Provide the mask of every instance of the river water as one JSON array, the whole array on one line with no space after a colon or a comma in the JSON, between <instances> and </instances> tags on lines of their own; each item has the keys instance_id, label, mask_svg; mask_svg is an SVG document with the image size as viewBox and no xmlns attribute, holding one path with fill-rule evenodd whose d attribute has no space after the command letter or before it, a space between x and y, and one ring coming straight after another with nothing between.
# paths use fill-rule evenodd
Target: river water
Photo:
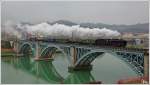
<instances>
[{"instance_id":1,"label":"river water","mask_svg":"<svg viewBox=\"0 0 150 85\"><path fill-rule=\"evenodd\" d=\"M56 55L55 53L55 59L51 61L33 61L35 60L31 57L26 56L20 57L2 57L1 70L1 82L4 84L11 84L9 83L16 84L38 84L57 83L74 83L72 84L79 83L88 83L94 81L100 81L103 83L110 83L108 84L116 83L120 79L125 79L138 76L126 63L115 56L112 55L107 53L102 57L98 57L92 62L93 68L91 71L84 71L68 72L68 68L69 64L66 57L62 54L61 53L57 53Z\"/></svg>"}]
</instances>

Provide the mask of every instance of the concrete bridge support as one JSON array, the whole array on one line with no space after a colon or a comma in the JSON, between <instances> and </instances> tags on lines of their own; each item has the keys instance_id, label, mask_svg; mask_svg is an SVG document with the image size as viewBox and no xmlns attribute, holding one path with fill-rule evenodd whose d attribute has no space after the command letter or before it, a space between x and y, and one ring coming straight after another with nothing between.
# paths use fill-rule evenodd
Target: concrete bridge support
<instances>
[{"instance_id":1,"label":"concrete bridge support","mask_svg":"<svg viewBox=\"0 0 150 85\"><path fill-rule=\"evenodd\" d=\"M74 67L77 60L77 51L75 47L71 47L70 51L72 64L71 66Z\"/></svg>"},{"instance_id":2,"label":"concrete bridge support","mask_svg":"<svg viewBox=\"0 0 150 85\"><path fill-rule=\"evenodd\" d=\"M15 42L14 42L13 46L13 50L17 53L19 53L19 43Z\"/></svg>"},{"instance_id":3,"label":"concrete bridge support","mask_svg":"<svg viewBox=\"0 0 150 85\"><path fill-rule=\"evenodd\" d=\"M39 56L40 51L39 46L39 42L36 42L35 45L35 59L39 59L40 55Z\"/></svg>"}]
</instances>

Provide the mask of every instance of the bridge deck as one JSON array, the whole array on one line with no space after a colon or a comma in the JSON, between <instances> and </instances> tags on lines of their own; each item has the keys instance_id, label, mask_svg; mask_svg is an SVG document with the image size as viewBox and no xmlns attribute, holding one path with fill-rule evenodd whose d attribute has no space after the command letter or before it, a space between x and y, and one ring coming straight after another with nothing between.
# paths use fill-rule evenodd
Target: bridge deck
<instances>
[{"instance_id":1,"label":"bridge deck","mask_svg":"<svg viewBox=\"0 0 150 85\"><path fill-rule=\"evenodd\" d=\"M57 45L61 46L65 46L69 47L73 46L81 48L85 48L94 49L103 49L110 50L121 51L125 51L138 52L145 52L150 53L148 51L150 50L146 49L142 49L134 48L120 47L116 47L104 46L90 45L77 44L67 43L51 43L43 42L43 43Z\"/></svg>"},{"instance_id":2,"label":"bridge deck","mask_svg":"<svg viewBox=\"0 0 150 85\"><path fill-rule=\"evenodd\" d=\"M101 49L108 50L121 51L135 52L139 52L144 53L148 55L149 53L149 49L145 49L133 48L121 47L117 47L105 46L101 46L89 44L88 45L86 44L87 45L76 43L67 43L53 42L48 42L38 41L34 41L22 40L20 41L28 42L32 42L30 43L36 42L43 43L44 46L44 44L47 45L48 44L60 46L71 47L85 48L90 49Z\"/></svg>"}]
</instances>

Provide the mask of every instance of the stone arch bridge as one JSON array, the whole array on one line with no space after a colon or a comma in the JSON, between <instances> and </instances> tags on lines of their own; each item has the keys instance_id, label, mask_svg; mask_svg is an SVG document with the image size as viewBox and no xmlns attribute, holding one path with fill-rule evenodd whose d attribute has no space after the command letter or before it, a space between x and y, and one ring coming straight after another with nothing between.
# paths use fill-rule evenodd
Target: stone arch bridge
<instances>
[{"instance_id":1,"label":"stone arch bridge","mask_svg":"<svg viewBox=\"0 0 150 85\"><path fill-rule=\"evenodd\" d=\"M91 62L99 56L103 56L104 53L109 53L117 57L125 62L129 66L139 75L141 76L148 75L148 56L149 58L148 50L144 49L119 48L115 47L116 48L110 47L101 47L90 45L80 45L70 44L54 43L50 43L35 41L21 41L17 42L14 42L14 49L17 53L22 54L32 54L35 60L43 60L54 59L54 56L55 52L59 50L60 51L68 58L69 64L70 64L69 69L74 70L85 70L90 69L92 68L91 63Z\"/></svg>"}]
</instances>

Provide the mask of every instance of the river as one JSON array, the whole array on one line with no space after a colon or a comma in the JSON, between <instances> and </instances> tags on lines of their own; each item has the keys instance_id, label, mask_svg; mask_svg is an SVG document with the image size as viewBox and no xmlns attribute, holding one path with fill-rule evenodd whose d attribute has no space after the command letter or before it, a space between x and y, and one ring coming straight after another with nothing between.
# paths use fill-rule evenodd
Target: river
<instances>
[{"instance_id":1,"label":"river","mask_svg":"<svg viewBox=\"0 0 150 85\"><path fill-rule=\"evenodd\" d=\"M88 83L92 81L100 81L103 83L108 84L118 83L116 82L120 79L124 79L138 76L126 63L115 56L111 55L112 54L105 53L103 57L98 57L92 62L93 68L91 71L84 71L68 72L68 68L69 64L66 57L62 54L60 53L56 53L55 56L54 60L50 61L34 61L34 59L33 58L28 56L16 57L2 57L1 70L1 82L4 84L38 84L57 83L69 83L67 84L73 83L73 84L77 83L81 84L82 83Z\"/></svg>"}]
</instances>

